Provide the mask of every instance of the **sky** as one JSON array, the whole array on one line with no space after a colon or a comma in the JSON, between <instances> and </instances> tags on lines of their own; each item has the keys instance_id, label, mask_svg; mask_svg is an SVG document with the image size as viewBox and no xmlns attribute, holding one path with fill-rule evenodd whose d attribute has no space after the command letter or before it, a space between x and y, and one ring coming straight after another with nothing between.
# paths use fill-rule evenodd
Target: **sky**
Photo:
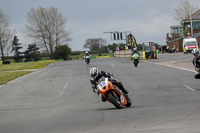
<instances>
[{"instance_id":1,"label":"sky","mask_svg":"<svg viewBox=\"0 0 200 133\"><path fill-rule=\"evenodd\" d=\"M16 35L18 38L20 43L26 48L32 41L24 35L25 28L24 24L27 24L27 20L26 17L31 8L38 9L40 6L44 8L54 7L58 8L58 10L67 20L66 26L66 30L71 32L70 38L71 36L72 40L68 44L72 51L80 51L85 50L83 46L86 40L90 38L101 38L106 40L107 44L118 43L126 43L126 40L111 40L111 34L107 33L106 35L104 32L118 31L119 32L130 31L135 38L138 44L145 42L153 42L157 43L161 45L165 45L166 39L166 34L170 32L170 26L174 25L178 25L181 23L174 19L175 12L174 9L180 4L181 0L0 0L0 9L8 16L10 24L10 28L16 31ZM200 0L190 0L192 5L200 5Z\"/></svg>"}]
</instances>

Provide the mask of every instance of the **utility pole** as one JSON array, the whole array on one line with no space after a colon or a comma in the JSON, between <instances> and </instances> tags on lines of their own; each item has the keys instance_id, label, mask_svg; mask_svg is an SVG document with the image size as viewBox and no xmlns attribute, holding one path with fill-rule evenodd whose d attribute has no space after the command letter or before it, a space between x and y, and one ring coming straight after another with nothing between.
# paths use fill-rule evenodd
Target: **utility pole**
<instances>
[{"instance_id":1,"label":"utility pole","mask_svg":"<svg viewBox=\"0 0 200 133\"><path fill-rule=\"evenodd\" d=\"M191 32L191 36L193 36L193 32L192 19L192 13L191 2L190 5L190 23L191 27L190 25Z\"/></svg>"}]
</instances>

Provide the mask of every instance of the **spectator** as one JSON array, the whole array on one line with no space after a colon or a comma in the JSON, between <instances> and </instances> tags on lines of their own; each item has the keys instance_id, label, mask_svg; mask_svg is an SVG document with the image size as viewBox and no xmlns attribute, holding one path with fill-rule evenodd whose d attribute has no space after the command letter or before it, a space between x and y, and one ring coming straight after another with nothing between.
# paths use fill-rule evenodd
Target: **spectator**
<instances>
[{"instance_id":1,"label":"spectator","mask_svg":"<svg viewBox=\"0 0 200 133\"><path fill-rule=\"evenodd\" d=\"M161 50L162 48L162 53L164 53L164 46L162 46L162 47Z\"/></svg>"},{"instance_id":2,"label":"spectator","mask_svg":"<svg viewBox=\"0 0 200 133\"><path fill-rule=\"evenodd\" d=\"M169 46L167 46L166 51L168 54L169 52Z\"/></svg>"},{"instance_id":3,"label":"spectator","mask_svg":"<svg viewBox=\"0 0 200 133\"><path fill-rule=\"evenodd\" d=\"M162 47L160 45L159 47L159 51L162 51Z\"/></svg>"},{"instance_id":4,"label":"spectator","mask_svg":"<svg viewBox=\"0 0 200 133\"><path fill-rule=\"evenodd\" d=\"M173 52L174 53L176 49L175 45L173 45L172 53Z\"/></svg>"},{"instance_id":5,"label":"spectator","mask_svg":"<svg viewBox=\"0 0 200 133\"><path fill-rule=\"evenodd\" d=\"M176 48L176 53L178 53L178 48Z\"/></svg>"},{"instance_id":6,"label":"spectator","mask_svg":"<svg viewBox=\"0 0 200 133\"><path fill-rule=\"evenodd\" d=\"M166 52L166 46L165 44L163 48L164 52L165 54Z\"/></svg>"},{"instance_id":7,"label":"spectator","mask_svg":"<svg viewBox=\"0 0 200 133\"><path fill-rule=\"evenodd\" d=\"M129 50L130 48L131 50L131 45L130 44L127 45Z\"/></svg>"},{"instance_id":8,"label":"spectator","mask_svg":"<svg viewBox=\"0 0 200 133\"><path fill-rule=\"evenodd\" d=\"M118 45L116 48L116 51L119 51L120 49L120 47Z\"/></svg>"},{"instance_id":9,"label":"spectator","mask_svg":"<svg viewBox=\"0 0 200 133\"><path fill-rule=\"evenodd\" d=\"M118 46L118 49L121 50L121 48L122 47Z\"/></svg>"}]
</instances>

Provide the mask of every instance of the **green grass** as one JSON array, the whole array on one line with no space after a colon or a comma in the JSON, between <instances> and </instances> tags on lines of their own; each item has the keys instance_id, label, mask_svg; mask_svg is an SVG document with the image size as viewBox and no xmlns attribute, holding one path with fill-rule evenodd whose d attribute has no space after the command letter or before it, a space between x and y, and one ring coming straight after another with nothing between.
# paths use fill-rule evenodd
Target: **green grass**
<instances>
[{"instance_id":1,"label":"green grass","mask_svg":"<svg viewBox=\"0 0 200 133\"><path fill-rule=\"evenodd\" d=\"M56 61L54 60L47 60L43 61L33 62L20 63L16 63L6 64L4 65L0 64L0 71L5 71L18 70L33 69L39 69L43 68L52 63Z\"/></svg>"},{"instance_id":2,"label":"green grass","mask_svg":"<svg viewBox=\"0 0 200 133\"><path fill-rule=\"evenodd\" d=\"M0 85L3 84L4 84L10 81L19 77L27 74L33 71L14 71L12 72L0 72Z\"/></svg>"},{"instance_id":3,"label":"green grass","mask_svg":"<svg viewBox=\"0 0 200 133\"><path fill-rule=\"evenodd\" d=\"M3 84L4 84L10 81L19 77L27 74L31 72L32 72L31 69L41 69L54 62L56 61L54 60L46 60L44 61L33 62L19 63L15 63L7 64L3 65L1 61L0 64L0 85ZM18 70L27 70L29 71L16 71ZM29 68L30 70L28 70Z\"/></svg>"}]
</instances>

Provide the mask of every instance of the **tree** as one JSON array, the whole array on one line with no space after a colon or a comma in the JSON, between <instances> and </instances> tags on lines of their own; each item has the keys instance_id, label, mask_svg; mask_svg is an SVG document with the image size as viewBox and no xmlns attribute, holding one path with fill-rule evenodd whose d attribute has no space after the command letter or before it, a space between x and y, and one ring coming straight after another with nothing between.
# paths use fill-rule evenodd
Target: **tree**
<instances>
[{"instance_id":1,"label":"tree","mask_svg":"<svg viewBox=\"0 0 200 133\"><path fill-rule=\"evenodd\" d=\"M108 46L104 46L106 45L103 46L98 50L102 53L108 53L109 51L108 50Z\"/></svg>"},{"instance_id":2,"label":"tree","mask_svg":"<svg viewBox=\"0 0 200 133\"><path fill-rule=\"evenodd\" d=\"M17 36L14 36L14 39L12 45L12 53L14 50L14 60L17 62L21 61L19 60L23 58L22 57L21 55L24 53L22 52L18 51L24 47L19 46L22 44L18 43L19 39L17 39Z\"/></svg>"},{"instance_id":3,"label":"tree","mask_svg":"<svg viewBox=\"0 0 200 133\"><path fill-rule=\"evenodd\" d=\"M12 35L13 34L9 28L9 22L7 18L6 13L5 15L1 9L0 10L0 51L3 64L5 60L4 59L4 55L5 49L8 49L9 47L9 40L11 39Z\"/></svg>"},{"instance_id":4,"label":"tree","mask_svg":"<svg viewBox=\"0 0 200 133\"><path fill-rule=\"evenodd\" d=\"M119 45L115 43L111 44L113 45L109 44L108 47L109 52L115 52L116 51L116 47Z\"/></svg>"},{"instance_id":5,"label":"tree","mask_svg":"<svg viewBox=\"0 0 200 133\"><path fill-rule=\"evenodd\" d=\"M106 44L106 40L101 38L95 38L91 39L88 39L86 40L84 45L83 48L86 48L90 50L91 51L97 51Z\"/></svg>"},{"instance_id":6,"label":"tree","mask_svg":"<svg viewBox=\"0 0 200 133\"><path fill-rule=\"evenodd\" d=\"M137 49L138 51L142 51L143 49L143 45L142 44L138 44Z\"/></svg>"},{"instance_id":7,"label":"tree","mask_svg":"<svg viewBox=\"0 0 200 133\"><path fill-rule=\"evenodd\" d=\"M68 47L68 45L61 45L57 47L56 46L55 53L55 58L58 59L68 60L69 58L69 56L71 52L71 48Z\"/></svg>"},{"instance_id":8,"label":"tree","mask_svg":"<svg viewBox=\"0 0 200 133\"><path fill-rule=\"evenodd\" d=\"M38 11L37 9L36 11L33 7L27 15L27 17L28 25L25 25L27 32L26 30L26 34L30 37L34 38L40 46L45 48L50 58L51 58L52 60L55 49L56 48L61 44L67 44L68 41L71 41L71 38L69 37L71 33L66 31L65 26L67 19L63 17L61 13L58 12L58 9L53 7L49 8L45 8L39 7Z\"/></svg>"},{"instance_id":9,"label":"tree","mask_svg":"<svg viewBox=\"0 0 200 133\"><path fill-rule=\"evenodd\" d=\"M178 5L177 6L174 10L175 10L175 14L174 18L179 21L181 21L185 19L191 15L193 13L198 10L198 7L192 5L189 0L182 0L180 4Z\"/></svg>"},{"instance_id":10,"label":"tree","mask_svg":"<svg viewBox=\"0 0 200 133\"><path fill-rule=\"evenodd\" d=\"M25 58L26 58L25 62L30 61L36 61L40 60L40 55L39 57L40 52L39 51L39 47L36 46L36 44L29 44L27 49L24 53Z\"/></svg>"}]
</instances>

